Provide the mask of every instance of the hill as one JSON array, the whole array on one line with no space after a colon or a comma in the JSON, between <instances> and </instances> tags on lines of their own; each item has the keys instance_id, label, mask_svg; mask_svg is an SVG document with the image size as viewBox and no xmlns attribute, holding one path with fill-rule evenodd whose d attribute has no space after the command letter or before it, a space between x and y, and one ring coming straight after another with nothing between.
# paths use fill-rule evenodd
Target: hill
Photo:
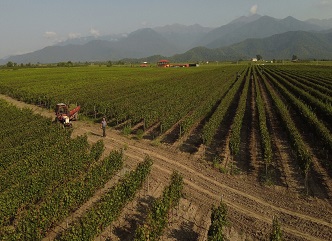
<instances>
[{"instance_id":1,"label":"hill","mask_svg":"<svg viewBox=\"0 0 332 241\"><path fill-rule=\"evenodd\" d=\"M212 28L204 27L203 27L198 24L187 26L179 24L175 24L171 25L167 25L163 27L158 27L153 29L163 36L166 40L174 45L179 49L178 53L182 53L189 50L190 49L197 46L195 43L197 40L203 37L209 32L213 29Z\"/></svg>"},{"instance_id":2,"label":"hill","mask_svg":"<svg viewBox=\"0 0 332 241\"><path fill-rule=\"evenodd\" d=\"M262 56L263 58L268 60L277 59L291 59L293 54L294 55L301 59L332 59L332 33L314 33L302 31L291 31L282 34L278 34L262 39L248 39L242 42L226 47L214 49L210 49L205 47L198 47L190 50L183 54L173 56L171 59L176 62L191 61L220 61L231 60L235 61L241 59L250 59L254 57L258 54Z\"/></svg>"},{"instance_id":3,"label":"hill","mask_svg":"<svg viewBox=\"0 0 332 241\"><path fill-rule=\"evenodd\" d=\"M170 43L154 30L147 28L145 29L141 29L131 33L126 37L118 41L96 40L92 40L84 44L71 44L63 46L50 46L34 52L10 57L5 60L20 63L35 63L39 62L44 63L53 63L67 61L72 61L76 62L117 60L125 58L140 58L156 54L167 55L172 55L178 52L177 47Z\"/></svg>"},{"instance_id":4,"label":"hill","mask_svg":"<svg viewBox=\"0 0 332 241\"><path fill-rule=\"evenodd\" d=\"M285 33L281 34L277 34L267 38L261 39L249 39L242 42L229 47L240 53L249 57L253 57L259 54L265 59L291 59L292 55L296 55L300 59L332 59L332 33L327 34L315 33L300 31L292 31Z\"/></svg>"},{"instance_id":5,"label":"hill","mask_svg":"<svg viewBox=\"0 0 332 241\"><path fill-rule=\"evenodd\" d=\"M310 19L305 22L307 22L313 24L314 24L321 27L325 29L331 29L332 27L332 18L328 18L330 19Z\"/></svg>"},{"instance_id":6,"label":"hill","mask_svg":"<svg viewBox=\"0 0 332 241\"><path fill-rule=\"evenodd\" d=\"M273 35L287 32L292 31L317 31L322 30L322 27L309 23L298 20L292 17L288 17L284 19L277 19L267 16L259 17L259 15L255 17L257 18L249 19L246 21L236 21L234 22L216 29L207 34L205 37L198 45L203 46L210 48L216 48L228 46L232 44L240 42L245 40L249 38L263 38L268 37Z\"/></svg>"}]
</instances>

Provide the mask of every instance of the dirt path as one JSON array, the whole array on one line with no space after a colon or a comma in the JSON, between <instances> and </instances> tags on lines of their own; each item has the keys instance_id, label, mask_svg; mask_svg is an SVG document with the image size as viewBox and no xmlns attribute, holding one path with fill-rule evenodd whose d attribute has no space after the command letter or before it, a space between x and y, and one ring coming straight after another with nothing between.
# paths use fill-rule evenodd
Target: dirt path
<instances>
[{"instance_id":1,"label":"dirt path","mask_svg":"<svg viewBox=\"0 0 332 241\"><path fill-rule=\"evenodd\" d=\"M106 147L110 149L116 149L123 148L126 158L125 163L130 166L148 155L153 159L154 163L150 178L161 185L168 185L164 182L173 170L177 170L183 175L185 184L184 191L184 199L181 200L178 218L174 219L161 240L183 240L182 236L186 234L191 235L196 240L204 240L209 222L209 214L212 205L217 205L222 197L229 209L229 217L232 228L228 233L240 240L264 240L270 229L273 215L277 215L280 219L283 232L286 240L330 240L332 232L332 207L328 200L306 197L298 197L283 187L264 187L259 184L256 177L248 175L238 176L226 175L212 169L206 162L199 160L193 155L180 152L170 148L166 145L153 146L149 140L134 140L120 135L118 131L108 128L107 137L103 139ZM78 121L74 123L73 136L87 134L89 142L95 142L101 138L101 131L98 124L86 121ZM47 117L55 118L53 112L17 101L5 96L0 95L1 98L6 100L21 108L27 107ZM117 221L119 227L127 222L125 217L132 215L138 210L134 208L131 214L130 210ZM160 196L160 190L154 192L152 188L148 195L153 198ZM133 202L140 205L137 198ZM101 196L97 192L94 198Z\"/></svg>"}]
</instances>

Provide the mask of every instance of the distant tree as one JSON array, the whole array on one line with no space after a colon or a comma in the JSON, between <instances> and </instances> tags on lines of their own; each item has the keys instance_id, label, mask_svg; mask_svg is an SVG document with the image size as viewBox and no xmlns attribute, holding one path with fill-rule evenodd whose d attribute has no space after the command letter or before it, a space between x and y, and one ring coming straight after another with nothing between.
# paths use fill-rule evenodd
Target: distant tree
<instances>
[{"instance_id":1,"label":"distant tree","mask_svg":"<svg viewBox=\"0 0 332 241\"><path fill-rule=\"evenodd\" d=\"M257 55L256 56L256 57L258 61L262 60L262 56L259 54Z\"/></svg>"},{"instance_id":2,"label":"distant tree","mask_svg":"<svg viewBox=\"0 0 332 241\"><path fill-rule=\"evenodd\" d=\"M298 60L298 59L297 55L293 55L292 57L292 61L294 61Z\"/></svg>"},{"instance_id":3,"label":"distant tree","mask_svg":"<svg viewBox=\"0 0 332 241\"><path fill-rule=\"evenodd\" d=\"M122 61L120 60L115 64L119 65L123 65L126 64Z\"/></svg>"},{"instance_id":4,"label":"distant tree","mask_svg":"<svg viewBox=\"0 0 332 241\"><path fill-rule=\"evenodd\" d=\"M6 66L10 68L14 66L14 63L12 61L8 61L10 62L7 62Z\"/></svg>"},{"instance_id":5,"label":"distant tree","mask_svg":"<svg viewBox=\"0 0 332 241\"><path fill-rule=\"evenodd\" d=\"M112 61L108 61L107 64L108 67L111 67L112 65Z\"/></svg>"}]
</instances>

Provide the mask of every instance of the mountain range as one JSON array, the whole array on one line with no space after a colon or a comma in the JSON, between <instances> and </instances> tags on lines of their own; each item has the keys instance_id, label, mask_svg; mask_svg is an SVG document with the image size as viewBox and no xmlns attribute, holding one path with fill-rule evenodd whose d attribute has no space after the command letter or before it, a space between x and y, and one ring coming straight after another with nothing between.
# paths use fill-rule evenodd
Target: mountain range
<instances>
[{"instance_id":1,"label":"mountain range","mask_svg":"<svg viewBox=\"0 0 332 241\"><path fill-rule=\"evenodd\" d=\"M203 27L197 24L189 26L177 24L154 28L143 28L127 34L121 34L96 37L83 37L69 40L26 54L13 56L0 60L0 64L4 64L10 61L18 63L53 63L70 61L74 62L99 61L116 61L126 59L138 62L143 60L154 60L158 58L168 58L172 61L180 62L189 61L215 61L249 59L259 54L265 59L289 59L294 55L301 59L332 59L332 19L323 20L313 19L302 21L289 17L282 19L278 19L267 16L256 15L239 17L227 24L217 28Z\"/></svg>"}]
</instances>

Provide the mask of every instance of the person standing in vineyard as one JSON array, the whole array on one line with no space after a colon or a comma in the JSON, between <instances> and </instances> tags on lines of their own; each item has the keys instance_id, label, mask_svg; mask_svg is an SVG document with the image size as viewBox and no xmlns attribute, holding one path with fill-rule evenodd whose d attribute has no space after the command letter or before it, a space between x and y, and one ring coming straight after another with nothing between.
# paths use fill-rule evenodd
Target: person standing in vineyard
<instances>
[{"instance_id":1,"label":"person standing in vineyard","mask_svg":"<svg viewBox=\"0 0 332 241\"><path fill-rule=\"evenodd\" d=\"M105 117L103 117L101 124L101 128L103 131L103 137L106 137L106 129L107 123Z\"/></svg>"}]
</instances>

